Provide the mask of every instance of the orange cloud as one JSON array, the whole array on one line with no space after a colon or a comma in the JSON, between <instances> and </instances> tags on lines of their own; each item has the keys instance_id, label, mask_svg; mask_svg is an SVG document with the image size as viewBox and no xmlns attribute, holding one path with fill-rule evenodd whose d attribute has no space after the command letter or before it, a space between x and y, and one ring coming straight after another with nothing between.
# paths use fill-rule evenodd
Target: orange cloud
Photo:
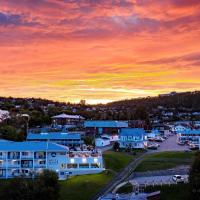
<instances>
[{"instance_id":1,"label":"orange cloud","mask_svg":"<svg viewBox=\"0 0 200 200\"><path fill-rule=\"evenodd\" d=\"M46 1L24 0L18 1L14 0L6 1L0 0L1 7L0 12L0 96L39 97L65 101L78 101L86 98L90 103L105 102L121 99L142 96L150 96L171 91L200 90L199 76L200 72L200 50L199 34L200 28L199 1L192 0L188 1L173 0L153 1L117 1L56 1L50 0Z\"/></svg>"}]
</instances>

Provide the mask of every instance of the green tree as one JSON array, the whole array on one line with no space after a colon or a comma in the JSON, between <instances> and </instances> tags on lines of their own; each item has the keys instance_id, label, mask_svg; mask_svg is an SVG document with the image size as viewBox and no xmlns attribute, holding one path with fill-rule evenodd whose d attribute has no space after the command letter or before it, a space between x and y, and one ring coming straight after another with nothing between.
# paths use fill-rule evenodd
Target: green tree
<instances>
[{"instance_id":1,"label":"green tree","mask_svg":"<svg viewBox=\"0 0 200 200\"><path fill-rule=\"evenodd\" d=\"M199 151L196 155L195 159L190 170L189 176L190 192L189 199L192 200L200 200L200 153Z\"/></svg>"},{"instance_id":2,"label":"green tree","mask_svg":"<svg viewBox=\"0 0 200 200\"><path fill-rule=\"evenodd\" d=\"M34 195L35 199L40 200L44 200L48 199L49 200L57 200L59 197L60 186L59 185L58 178L57 174L53 171L49 170L44 170L42 174L41 173L36 181L34 192Z\"/></svg>"},{"instance_id":3,"label":"green tree","mask_svg":"<svg viewBox=\"0 0 200 200\"><path fill-rule=\"evenodd\" d=\"M33 189L33 181L29 179L19 178L14 178L13 180L12 178L3 190L1 195L0 198L6 200L34 200Z\"/></svg>"},{"instance_id":4,"label":"green tree","mask_svg":"<svg viewBox=\"0 0 200 200\"><path fill-rule=\"evenodd\" d=\"M119 151L120 146L119 142L115 142L113 146L113 150L115 151Z\"/></svg>"}]
</instances>

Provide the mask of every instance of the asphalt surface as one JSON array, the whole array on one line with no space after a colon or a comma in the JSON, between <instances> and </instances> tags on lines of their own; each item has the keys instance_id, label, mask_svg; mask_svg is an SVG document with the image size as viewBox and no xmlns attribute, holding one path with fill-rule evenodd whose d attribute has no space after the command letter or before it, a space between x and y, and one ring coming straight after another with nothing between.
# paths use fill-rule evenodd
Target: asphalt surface
<instances>
[{"instance_id":1,"label":"asphalt surface","mask_svg":"<svg viewBox=\"0 0 200 200\"><path fill-rule=\"evenodd\" d=\"M129 180L130 182L132 177L133 179L133 171L142 160L145 155L159 152L170 151L184 151L189 149L188 146L182 146L177 144L176 139L177 139L176 135L172 135L174 136L169 136L169 138L168 139L164 141L159 143L160 147L156 150L149 150L143 154L141 155L130 163L122 171L115 175L113 179L104 187L103 187L99 193L94 196L91 200L95 200L104 195L114 190L119 184L128 180ZM135 181L139 181L139 184L150 184L153 180L153 184L172 184L172 176L175 175L173 171L173 173L169 175L164 175L158 176L160 175L155 176L151 176L145 177L146 176L141 177L137 177L137 179L132 180L133 182ZM106 147L101 150L105 151L111 148L109 146L108 149ZM184 176L188 176L185 173ZM163 180L162 181L162 182L159 181Z\"/></svg>"},{"instance_id":2,"label":"asphalt surface","mask_svg":"<svg viewBox=\"0 0 200 200\"><path fill-rule=\"evenodd\" d=\"M138 185L142 186L140 185L147 186L154 185L171 184L176 184L176 182L172 180L173 175L177 175L175 174L170 174L172 175L158 176L142 177L137 177L132 180L128 181L132 184L134 185ZM184 182L187 183L188 181L188 175L186 174L182 175L180 175L184 178Z\"/></svg>"},{"instance_id":3,"label":"asphalt surface","mask_svg":"<svg viewBox=\"0 0 200 200\"><path fill-rule=\"evenodd\" d=\"M160 143L159 142L160 146L157 151L159 152L168 151L182 151L189 150L189 147L185 145L184 146L180 145L177 144L176 139L177 141L177 136L176 135L170 136L168 136L170 137L166 140Z\"/></svg>"}]
</instances>

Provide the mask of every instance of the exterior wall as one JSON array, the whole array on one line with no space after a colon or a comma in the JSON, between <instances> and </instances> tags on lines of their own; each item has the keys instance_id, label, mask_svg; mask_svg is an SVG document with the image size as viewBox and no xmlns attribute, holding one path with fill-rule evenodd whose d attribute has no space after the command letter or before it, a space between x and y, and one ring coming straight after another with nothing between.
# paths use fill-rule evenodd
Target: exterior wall
<instances>
[{"instance_id":1,"label":"exterior wall","mask_svg":"<svg viewBox=\"0 0 200 200\"><path fill-rule=\"evenodd\" d=\"M65 118L60 118L56 119L53 119L52 123L55 124L64 126L65 125L74 125L78 127L83 127L84 123L84 120L82 119L77 119L67 118L69 119Z\"/></svg>"},{"instance_id":2,"label":"exterior wall","mask_svg":"<svg viewBox=\"0 0 200 200\"><path fill-rule=\"evenodd\" d=\"M190 141L190 142L198 144L200 138L200 134L185 134L179 133L181 134L177 134L177 138L178 142L183 142Z\"/></svg>"},{"instance_id":3,"label":"exterior wall","mask_svg":"<svg viewBox=\"0 0 200 200\"><path fill-rule=\"evenodd\" d=\"M123 141L125 142L121 141L120 142L120 148L124 148L128 147L141 149L145 148L146 144L145 146L145 142L141 141Z\"/></svg>"},{"instance_id":4,"label":"exterior wall","mask_svg":"<svg viewBox=\"0 0 200 200\"><path fill-rule=\"evenodd\" d=\"M117 134L119 133L121 128L108 128L110 127L106 128L99 127L99 128L90 127L86 127L85 130L86 130L86 134L90 135L94 135L99 134L99 135L106 134Z\"/></svg>"},{"instance_id":5,"label":"exterior wall","mask_svg":"<svg viewBox=\"0 0 200 200\"><path fill-rule=\"evenodd\" d=\"M87 174L94 173L98 173L104 170L103 165L102 155L89 152L76 152L68 155L66 151L61 151L57 152L51 151L46 153L45 151L37 152L28 151L24 152L0 152L0 178L12 178L16 176L22 175L26 177L33 177L40 173L45 169L50 169L56 171L58 174L60 179L65 179L68 175Z\"/></svg>"},{"instance_id":6,"label":"exterior wall","mask_svg":"<svg viewBox=\"0 0 200 200\"><path fill-rule=\"evenodd\" d=\"M143 131L140 129L134 129L131 128L127 129L122 129L122 133L121 131L119 139L120 147L121 148L128 148L126 147L135 148L145 148L147 146L146 139L147 141L147 136L145 135L145 131Z\"/></svg>"}]
</instances>

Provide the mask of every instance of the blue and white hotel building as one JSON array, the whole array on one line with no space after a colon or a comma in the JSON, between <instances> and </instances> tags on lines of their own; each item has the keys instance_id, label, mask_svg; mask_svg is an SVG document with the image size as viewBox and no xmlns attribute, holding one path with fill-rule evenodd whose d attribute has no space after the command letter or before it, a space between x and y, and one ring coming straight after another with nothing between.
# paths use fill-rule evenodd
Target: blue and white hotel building
<instances>
[{"instance_id":1,"label":"blue and white hotel building","mask_svg":"<svg viewBox=\"0 0 200 200\"><path fill-rule=\"evenodd\" d=\"M104 169L103 165L103 161L101 152L82 151L78 152L79 151L69 152L68 147L60 145L55 143L47 142L22 142L2 141L0 144L0 178L12 178L18 176L22 176L30 178L36 176L41 173L45 169L49 169L55 171L58 175L60 179L66 179L68 176L86 174L90 174L102 172Z\"/></svg>"},{"instance_id":2,"label":"blue and white hotel building","mask_svg":"<svg viewBox=\"0 0 200 200\"><path fill-rule=\"evenodd\" d=\"M127 147L139 149L143 149L147 147L147 136L144 129L140 128L122 128L120 132L119 137L120 148L127 148Z\"/></svg>"}]
</instances>

